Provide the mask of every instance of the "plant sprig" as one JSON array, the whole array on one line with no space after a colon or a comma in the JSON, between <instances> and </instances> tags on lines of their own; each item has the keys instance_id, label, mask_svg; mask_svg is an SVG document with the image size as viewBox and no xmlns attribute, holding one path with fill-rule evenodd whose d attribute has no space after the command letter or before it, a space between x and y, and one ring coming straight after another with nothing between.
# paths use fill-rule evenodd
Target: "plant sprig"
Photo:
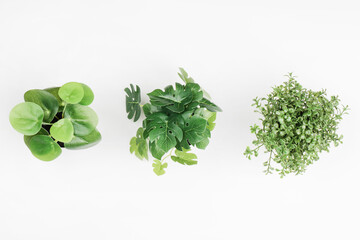
<instances>
[{"instance_id":1,"label":"plant sprig","mask_svg":"<svg viewBox=\"0 0 360 240\"><path fill-rule=\"evenodd\" d=\"M215 126L216 112L222 111L219 107L204 96L204 90L190 77L184 69L180 68L180 72L178 74L185 84L176 83L175 86L167 86L164 90L157 89L147 94L150 98L150 102L140 106L141 99L140 92L140 88L136 85L136 91L132 84L124 90L127 94L126 99L126 109L128 114L128 118L136 121L140 118L141 108L145 116L142 126L138 130L136 136L131 139L130 144L130 152L135 154L139 159L148 159L148 150L155 159L153 164L154 172L158 175L163 175L168 165L165 160L169 158L176 162L186 165L192 165L197 164L197 158L195 154L189 152L192 146L202 149L207 147L211 133ZM175 148L175 156L171 155ZM165 156L169 152L171 153Z\"/></svg>"},{"instance_id":2,"label":"plant sprig","mask_svg":"<svg viewBox=\"0 0 360 240\"><path fill-rule=\"evenodd\" d=\"M344 114L348 114L349 106L340 106L340 101L338 96L331 96L329 100L326 96L326 90L314 91L303 88L295 79L291 72L286 76L290 79L282 85L273 88L272 93L268 94L266 98L255 98L252 105L256 108L255 112L262 114L260 127L256 124L250 127L251 133L255 134L256 138L253 142L255 148L246 147L244 154L249 160L253 155L257 158L260 147L264 147L266 152L270 154L269 159L263 163L266 168L264 172L267 174L271 173L275 170L282 177L290 173L301 174L305 172L306 167L319 159L319 153L323 151L328 151L332 142L336 147L341 143L343 136L337 133L338 126ZM274 167L272 163L276 163L278 167Z\"/></svg>"}]
</instances>

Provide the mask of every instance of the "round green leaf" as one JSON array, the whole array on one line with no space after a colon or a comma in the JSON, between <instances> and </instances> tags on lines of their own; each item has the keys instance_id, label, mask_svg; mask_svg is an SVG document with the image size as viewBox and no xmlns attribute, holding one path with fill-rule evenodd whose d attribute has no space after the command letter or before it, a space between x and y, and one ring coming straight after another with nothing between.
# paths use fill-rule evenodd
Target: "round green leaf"
<instances>
[{"instance_id":1,"label":"round green leaf","mask_svg":"<svg viewBox=\"0 0 360 240\"><path fill-rule=\"evenodd\" d=\"M69 143L65 143L65 148L73 150L79 149L83 149L91 147L95 145L100 142L101 138L101 136L100 132L96 129L88 135L84 136L74 136L74 138Z\"/></svg>"},{"instance_id":2,"label":"round green leaf","mask_svg":"<svg viewBox=\"0 0 360 240\"><path fill-rule=\"evenodd\" d=\"M49 135L48 131L43 128L41 128L39 132L35 135L29 136L25 135L24 137L24 141L27 146L28 148L30 143L30 142L33 137L39 135Z\"/></svg>"},{"instance_id":3,"label":"round green leaf","mask_svg":"<svg viewBox=\"0 0 360 240\"><path fill-rule=\"evenodd\" d=\"M53 138L57 141L59 141L65 143L70 142L72 139L74 135L74 129L72 124L70 120L65 118L66 119L61 119L52 125L50 129L50 133Z\"/></svg>"},{"instance_id":4,"label":"round green leaf","mask_svg":"<svg viewBox=\"0 0 360 240\"><path fill-rule=\"evenodd\" d=\"M80 84L83 86L84 94L84 95L82 99L79 103L79 104L84 105L89 105L93 102L94 98L94 94L90 87L84 84Z\"/></svg>"},{"instance_id":5,"label":"round green leaf","mask_svg":"<svg viewBox=\"0 0 360 240\"><path fill-rule=\"evenodd\" d=\"M73 125L74 129L74 135L77 136L85 136L90 134L96 127L98 123L98 118L96 113L89 107L77 104L71 105L73 104L66 106L64 117L70 119Z\"/></svg>"},{"instance_id":6,"label":"round green leaf","mask_svg":"<svg viewBox=\"0 0 360 240\"><path fill-rule=\"evenodd\" d=\"M45 161L51 161L58 157L61 153L62 151L59 145L49 136L42 135L38 135L32 137L29 143L29 148L33 155L39 159Z\"/></svg>"},{"instance_id":7,"label":"round green leaf","mask_svg":"<svg viewBox=\"0 0 360 240\"><path fill-rule=\"evenodd\" d=\"M44 122L51 122L58 111L59 105L59 104L56 98L50 93L46 91L42 90L34 89L35 90L30 90L25 93L24 96L24 100L27 102L31 102L35 103L41 107L43 109L44 113Z\"/></svg>"},{"instance_id":8,"label":"round green leaf","mask_svg":"<svg viewBox=\"0 0 360 240\"><path fill-rule=\"evenodd\" d=\"M46 91L52 94L57 100L59 105L59 110L57 111L61 112L66 103L61 99L58 93L58 92L60 88L61 87L54 87L50 88L47 88L43 90Z\"/></svg>"},{"instance_id":9,"label":"round green leaf","mask_svg":"<svg viewBox=\"0 0 360 240\"><path fill-rule=\"evenodd\" d=\"M82 84L75 82L70 82L65 84L59 89L58 93L61 99L68 103L73 104L79 103L83 98L84 96L84 89L82 85Z\"/></svg>"},{"instance_id":10,"label":"round green leaf","mask_svg":"<svg viewBox=\"0 0 360 240\"><path fill-rule=\"evenodd\" d=\"M25 135L33 135L39 132L40 128L41 128L44 115L44 112L40 106L34 103L30 102L26 102L16 105L11 111L9 117L10 122L13 128L19 132Z\"/></svg>"}]
</instances>

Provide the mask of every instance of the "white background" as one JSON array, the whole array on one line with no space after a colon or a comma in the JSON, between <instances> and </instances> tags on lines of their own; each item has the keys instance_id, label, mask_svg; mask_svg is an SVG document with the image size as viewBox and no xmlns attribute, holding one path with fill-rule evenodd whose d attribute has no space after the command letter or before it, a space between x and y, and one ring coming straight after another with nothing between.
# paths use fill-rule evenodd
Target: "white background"
<instances>
[{"instance_id":1,"label":"white background","mask_svg":"<svg viewBox=\"0 0 360 240\"><path fill-rule=\"evenodd\" d=\"M360 239L360 192L359 122L360 5L358 1L291 1L287 0L265 1L194 1L34 1L0 0L0 125L0 240L145 239L247 239ZM282 75L294 71L303 86L315 90L327 88L329 95L339 95L343 103L350 105L351 111L340 126L339 133L345 134L344 144L321 155L320 161L309 167L305 175L280 178L276 175L264 176L262 163L269 157L265 153L250 161L241 154L254 138L248 129L259 117L250 106L254 97L264 96L271 91L271 86L280 84L287 79ZM158 178L152 171L151 162L141 161L129 153L128 142L141 124L126 120L124 88L133 83L141 86L144 100L148 100L145 93L179 81L176 72L181 65L211 94L213 99L225 112L218 114L217 125L207 151L198 150L199 165L190 167L170 162L166 174ZM99 128L103 136L102 142L94 148L80 151L65 151L54 162L42 162L33 157L24 144L21 135L12 129L8 121L8 113L15 104L23 101L23 93L29 89L59 86L69 81L84 82L93 88L96 97L92 106L99 115Z\"/></svg>"}]
</instances>

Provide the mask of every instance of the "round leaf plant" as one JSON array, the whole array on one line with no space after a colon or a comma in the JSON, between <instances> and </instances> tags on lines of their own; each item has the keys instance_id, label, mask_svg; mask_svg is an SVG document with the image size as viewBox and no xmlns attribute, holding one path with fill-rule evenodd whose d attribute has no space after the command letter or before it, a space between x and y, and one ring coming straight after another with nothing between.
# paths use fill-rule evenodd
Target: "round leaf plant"
<instances>
[{"instance_id":1,"label":"round leaf plant","mask_svg":"<svg viewBox=\"0 0 360 240\"><path fill-rule=\"evenodd\" d=\"M338 96L331 96L330 100L326 96L326 90L318 91L314 91L303 88L295 79L291 72L290 74L286 76L290 79L281 85L273 88L273 92L268 94L266 98L260 98L256 97L254 100L255 112L261 113L261 127L256 124L250 127L251 133L255 133L256 139L252 142L255 146L254 150L247 146L244 154L249 160L253 154L257 158L259 148L264 147L269 156L268 160L263 163L266 168L265 173L271 173L275 170L282 177L290 173L301 174L305 172L307 166L319 159L319 153L323 151L328 151L331 143L337 146L341 143L342 135L338 135L337 131L339 123L343 115L348 113L348 106L340 106L340 101ZM274 161L278 167L272 167Z\"/></svg>"},{"instance_id":2,"label":"round leaf plant","mask_svg":"<svg viewBox=\"0 0 360 240\"><path fill-rule=\"evenodd\" d=\"M131 83L130 88L126 88L126 110L128 114L128 118L137 121L143 112L145 116L141 126L137 131L136 136L131 139L130 144L130 152L135 154L140 159L148 159L148 151L155 159L153 163L153 170L158 176L164 174L168 165L165 161L169 157L175 162L185 165L192 165L197 164L197 156L193 153L189 153L192 147L196 147L200 149L205 149L209 143L211 132L215 126L216 112L222 111L219 107L210 101L207 93L181 68L179 75L185 84L176 83L174 87L170 85L163 90L157 89L147 94L151 101L141 106L141 94L139 86L134 87ZM175 155L172 154L175 149Z\"/></svg>"},{"instance_id":3,"label":"round leaf plant","mask_svg":"<svg viewBox=\"0 0 360 240\"><path fill-rule=\"evenodd\" d=\"M98 143L101 139L101 135L96 128L98 122L98 118L95 112L88 106L93 102L94 95L91 89L85 84L75 82L65 83L62 87L47 88L43 90L35 89L27 91L24 95L25 102L18 104L11 110L9 118L11 124L13 128L24 135L24 141L34 156L43 161L51 161L58 157L62 152L62 148L73 149L81 149L90 147Z\"/></svg>"}]
</instances>

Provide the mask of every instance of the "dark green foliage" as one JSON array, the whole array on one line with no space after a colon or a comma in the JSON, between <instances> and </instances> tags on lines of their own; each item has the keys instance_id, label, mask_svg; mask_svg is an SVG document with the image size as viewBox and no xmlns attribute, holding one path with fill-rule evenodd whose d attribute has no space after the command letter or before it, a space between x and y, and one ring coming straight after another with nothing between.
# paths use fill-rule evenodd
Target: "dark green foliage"
<instances>
[{"instance_id":1,"label":"dark green foliage","mask_svg":"<svg viewBox=\"0 0 360 240\"><path fill-rule=\"evenodd\" d=\"M135 90L133 85L131 84L130 83L131 90L128 88L125 89L126 94L127 92L126 101L126 111L128 114L128 119L133 119L135 123L140 117L141 113L140 101L141 103L141 95L139 86L136 86L136 90Z\"/></svg>"},{"instance_id":2,"label":"dark green foliage","mask_svg":"<svg viewBox=\"0 0 360 240\"><path fill-rule=\"evenodd\" d=\"M347 114L348 106L339 106L340 101L338 96L332 96L328 100L325 89L317 92L303 88L295 79L291 73L286 76L290 79L282 85L273 88L273 92L268 95L267 98L255 98L253 106L257 107L255 111L262 115L261 122L261 126L256 125L250 126L251 133L255 134L257 139L253 141L255 149L247 148L244 154L250 159L252 155L258 156L258 149L263 146L266 152L270 153L269 159L264 164L266 168L265 173L271 173L275 169L282 177L290 173L300 174L305 172L307 166L319 159L319 153L323 151L328 151L331 143L338 147L343 137L338 135L336 131L343 114ZM275 168L270 164L274 161L279 167Z\"/></svg>"},{"instance_id":3,"label":"dark green foliage","mask_svg":"<svg viewBox=\"0 0 360 240\"><path fill-rule=\"evenodd\" d=\"M145 117L143 121L143 127L138 130L137 136L131 139L130 146L130 152L135 154L138 158L142 159L147 158L148 149L155 159L153 164L154 172L158 175L163 175L168 164L163 161L170 156L172 160L181 164L192 165L197 163L195 154L187 152L194 146L200 149L205 149L208 144L211 133L215 126L216 112L221 111L219 107L203 96L204 92L198 84L181 68L179 76L186 84L175 83L175 87L170 85L163 89L156 89L148 94L150 102L142 106ZM125 88L126 95L126 109L128 113L128 118L131 119L134 117L134 121L138 120L141 114L140 95L140 90L138 86L134 89L133 85L129 85L131 89ZM173 149L176 149L175 156L171 156ZM163 156L170 151L166 157Z\"/></svg>"},{"instance_id":4,"label":"dark green foliage","mask_svg":"<svg viewBox=\"0 0 360 240\"><path fill-rule=\"evenodd\" d=\"M101 135L96 129L98 121L96 113L90 108L86 106L92 103L94 96L93 92L87 85L75 82L71 82L63 85L62 87L58 87L41 90L36 89L27 91L24 96L25 102L15 106L10 113L9 119L15 130L25 135L24 142L31 151L34 156L43 161L51 161L58 157L62 152L61 148L64 147L68 149L80 149L90 147L98 143L101 139Z\"/></svg>"}]
</instances>

